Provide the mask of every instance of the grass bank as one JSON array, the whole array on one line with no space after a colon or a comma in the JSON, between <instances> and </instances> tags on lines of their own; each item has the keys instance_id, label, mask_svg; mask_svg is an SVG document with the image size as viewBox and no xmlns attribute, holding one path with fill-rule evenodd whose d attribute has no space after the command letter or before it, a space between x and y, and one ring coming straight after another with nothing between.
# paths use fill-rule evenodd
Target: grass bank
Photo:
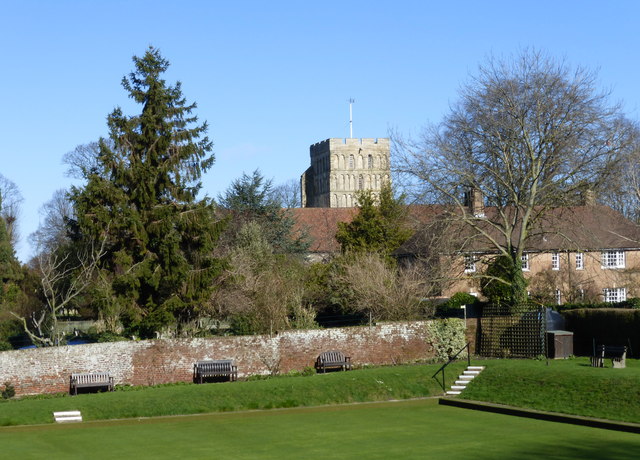
<instances>
[{"instance_id":1,"label":"grass bank","mask_svg":"<svg viewBox=\"0 0 640 460\"><path fill-rule=\"evenodd\" d=\"M51 423L53 411L81 410L84 420L97 420L193 414L216 412L312 406L423 397L441 394L441 387L431 377L440 365L412 365L362 369L348 372L336 372L320 375L291 377L285 376L262 380L198 385L189 384L148 387L106 393L36 399L28 398L0 402L0 426ZM455 363L447 373L449 384L464 367L466 363Z\"/></svg>"},{"instance_id":2,"label":"grass bank","mask_svg":"<svg viewBox=\"0 0 640 460\"><path fill-rule=\"evenodd\" d=\"M629 422L640 423L640 360L628 360L626 369L600 368L591 368L588 357L564 360L550 360L548 367L546 361L526 360L492 360L487 362L486 369L467 388L462 395L464 399L476 400L555 412Z\"/></svg>"}]
</instances>

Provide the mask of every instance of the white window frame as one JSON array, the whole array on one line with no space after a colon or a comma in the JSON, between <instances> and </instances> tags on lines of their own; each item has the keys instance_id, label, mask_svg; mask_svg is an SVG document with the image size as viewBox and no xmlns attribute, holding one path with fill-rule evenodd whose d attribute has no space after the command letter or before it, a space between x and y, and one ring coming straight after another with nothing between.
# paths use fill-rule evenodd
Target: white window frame
<instances>
[{"instance_id":1,"label":"white window frame","mask_svg":"<svg viewBox=\"0 0 640 460\"><path fill-rule=\"evenodd\" d=\"M575 254L575 262L576 270L584 270L584 253L580 252L579 252Z\"/></svg>"},{"instance_id":2,"label":"white window frame","mask_svg":"<svg viewBox=\"0 0 640 460\"><path fill-rule=\"evenodd\" d=\"M626 301L627 298L626 293L626 288L622 287L623 288L607 288L603 289L603 296L604 302L613 303Z\"/></svg>"},{"instance_id":3,"label":"white window frame","mask_svg":"<svg viewBox=\"0 0 640 460\"><path fill-rule=\"evenodd\" d=\"M618 269L625 268L625 251L621 250L606 250L601 252L601 259L602 269Z\"/></svg>"},{"instance_id":4,"label":"white window frame","mask_svg":"<svg viewBox=\"0 0 640 460\"><path fill-rule=\"evenodd\" d=\"M521 257L522 271L528 271L530 270L529 261L529 255L528 253L524 253Z\"/></svg>"},{"instance_id":5,"label":"white window frame","mask_svg":"<svg viewBox=\"0 0 640 460\"><path fill-rule=\"evenodd\" d=\"M552 260L552 270L556 270L556 271L560 269L560 256L558 252L554 252L551 256L552 257L551 262Z\"/></svg>"},{"instance_id":6,"label":"white window frame","mask_svg":"<svg viewBox=\"0 0 640 460\"><path fill-rule=\"evenodd\" d=\"M561 305L562 299L562 294L560 289L556 289L555 292L555 300L557 305Z\"/></svg>"},{"instance_id":7,"label":"white window frame","mask_svg":"<svg viewBox=\"0 0 640 460\"><path fill-rule=\"evenodd\" d=\"M476 272L476 263L477 259L476 259L475 255L471 254L469 255L464 255L464 272L467 273L472 273Z\"/></svg>"}]
</instances>

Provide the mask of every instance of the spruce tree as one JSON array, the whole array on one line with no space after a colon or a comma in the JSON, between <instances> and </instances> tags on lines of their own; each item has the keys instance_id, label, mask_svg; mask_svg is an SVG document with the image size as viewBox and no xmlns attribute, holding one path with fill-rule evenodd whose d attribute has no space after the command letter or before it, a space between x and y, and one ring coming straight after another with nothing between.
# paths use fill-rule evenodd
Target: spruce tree
<instances>
[{"instance_id":1,"label":"spruce tree","mask_svg":"<svg viewBox=\"0 0 640 460\"><path fill-rule=\"evenodd\" d=\"M224 193L218 196L218 205L232 213L233 221L227 230L227 239L231 240L230 244L235 246L238 233L246 224L252 222L259 225L263 236L276 253L300 254L306 251L309 246L307 231L295 231L295 221L289 209L284 209L281 201L277 196L272 185L272 180L266 180L259 170L255 170L251 175L243 173L241 178L234 180Z\"/></svg>"},{"instance_id":2,"label":"spruce tree","mask_svg":"<svg viewBox=\"0 0 640 460\"><path fill-rule=\"evenodd\" d=\"M102 298L95 300L111 310L125 311L121 318L130 331L148 337L171 324L183 324L198 317L206 305L214 279L220 271L222 264L211 256L221 229L213 215L213 204L209 199L197 200L201 185L200 178L213 164L212 144L206 136L207 123L198 124L196 115L191 115L197 104L188 104L182 94L180 82L169 86L161 77L170 64L151 46L142 57L133 57L135 70L122 80L122 85L133 100L142 106L140 115L126 116L119 107L108 116L109 140L100 140L97 166L88 171L87 184L72 191L77 220L74 230L84 245L107 238L108 253L102 258L100 279L104 281L99 291Z\"/></svg>"}]
</instances>

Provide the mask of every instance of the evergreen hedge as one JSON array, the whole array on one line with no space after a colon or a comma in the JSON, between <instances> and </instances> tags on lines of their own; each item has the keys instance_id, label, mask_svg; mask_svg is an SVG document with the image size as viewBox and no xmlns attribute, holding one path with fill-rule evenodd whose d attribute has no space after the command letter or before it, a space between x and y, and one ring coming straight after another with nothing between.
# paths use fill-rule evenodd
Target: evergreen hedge
<instances>
[{"instance_id":1,"label":"evergreen hedge","mask_svg":"<svg viewBox=\"0 0 640 460\"><path fill-rule=\"evenodd\" d=\"M566 321L566 329L574 332L574 354L586 356L593 354L594 339L596 345L628 346L627 357L640 357L640 309L608 308L583 308L578 309L563 311L562 314Z\"/></svg>"}]
</instances>

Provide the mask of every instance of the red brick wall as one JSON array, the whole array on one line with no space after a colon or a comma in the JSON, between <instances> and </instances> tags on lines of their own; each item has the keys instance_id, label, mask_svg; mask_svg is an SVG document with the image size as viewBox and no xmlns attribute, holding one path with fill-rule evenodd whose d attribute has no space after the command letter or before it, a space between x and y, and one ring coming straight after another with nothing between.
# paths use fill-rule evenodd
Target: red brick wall
<instances>
[{"instance_id":1,"label":"red brick wall","mask_svg":"<svg viewBox=\"0 0 640 460\"><path fill-rule=\"evenodd\" d=\"M264 336L221 337L192 339L171 339L105 343L0 352L0 383L9 382L14 385L17 395L65 392L69 389L69 377L71 373L110 372L117 384L148 385L192 380L193 365L197 360L216 359L234 359L240 377L256 374L267 374L274 368L283 373L313 365L318 354L324 351L336 349L350 356L354 365L404 363L432 357L431 347L427 343L425 321L386 324L370 327L343 328L284 332L274 337Z\"/></svg>"}]
</instances>

